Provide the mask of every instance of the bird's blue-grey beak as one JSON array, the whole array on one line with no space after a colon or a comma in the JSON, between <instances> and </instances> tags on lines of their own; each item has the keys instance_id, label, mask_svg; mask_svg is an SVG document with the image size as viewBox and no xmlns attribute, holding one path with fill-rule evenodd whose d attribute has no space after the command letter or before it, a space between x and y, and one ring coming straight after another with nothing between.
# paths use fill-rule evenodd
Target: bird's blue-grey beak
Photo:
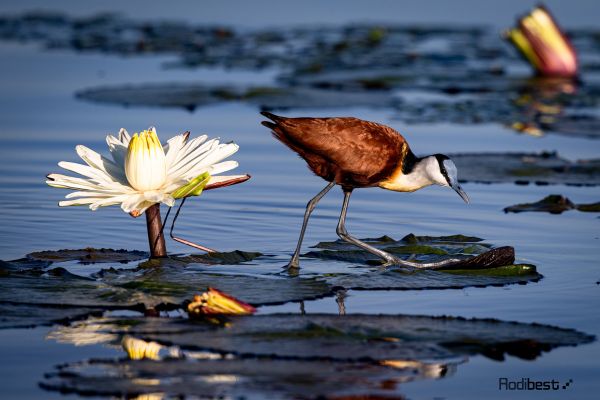
<instances>
[{"instance_id":1,"label":"bird's blue-grey beak","mask_svg":"<svg viewBox=\"0 0 600 400\"><path fill-rule=\"evenodd\" d=\"M457 192L458 194L467 204L471 202L470 201L469 198L467 194L458 183L454 183L456 184L451 185L451 188Z\"/></svg>"}]
</instances>

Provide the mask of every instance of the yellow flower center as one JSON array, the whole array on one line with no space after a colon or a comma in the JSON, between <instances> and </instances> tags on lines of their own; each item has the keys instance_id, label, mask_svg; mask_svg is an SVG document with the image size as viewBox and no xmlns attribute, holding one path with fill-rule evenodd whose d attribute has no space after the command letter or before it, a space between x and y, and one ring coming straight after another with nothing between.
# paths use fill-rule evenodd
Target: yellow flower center
<instances>
[{"instance_id":1,"label":"yellow flower center","mask_svg":"<svg viewBox=\"0 0 600 400\"><path fill-rule=\"evenodd\" d=\"M164 151L153 127L138 134L134 134L130 141L125 161L125 171L128 182L135 189L142 192L160 189L165 184L166 178L166 159Z\"/></svg>"}]
</instances>

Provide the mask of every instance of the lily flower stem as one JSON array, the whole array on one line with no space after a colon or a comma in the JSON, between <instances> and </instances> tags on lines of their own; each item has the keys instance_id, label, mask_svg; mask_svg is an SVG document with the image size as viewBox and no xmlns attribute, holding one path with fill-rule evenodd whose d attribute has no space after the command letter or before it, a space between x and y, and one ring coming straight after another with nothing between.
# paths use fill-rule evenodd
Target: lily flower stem
<instances>
[{"instance_id":1,"label":"lily flower stem","mask_svg":"<svg viewBox=\"0 0 600 400\"><path fill-rule=\"evenodd\" d=\"M163 233L163 229L160 212L160 204L157 203L149 207L145 212L146 215L147 229L151 258L162 258L167 256L166 246Z\"/></svg>"}]
</instances>

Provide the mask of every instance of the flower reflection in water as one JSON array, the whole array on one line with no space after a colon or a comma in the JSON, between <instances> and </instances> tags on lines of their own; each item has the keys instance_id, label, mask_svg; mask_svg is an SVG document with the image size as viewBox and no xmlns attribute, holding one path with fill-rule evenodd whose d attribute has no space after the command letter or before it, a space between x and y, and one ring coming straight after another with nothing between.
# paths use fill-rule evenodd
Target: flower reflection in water
<instances>
[{"instance_id":1,"label":"flower reflection in water","mask_svg":"<svg viewBox=\"0 0 600 400\"><path fill-rule=\"evenodd\" d=\"M511 124L511 128L517 131L534 136L544 136L544 131L553 130L555 124L565 117L565 107L575 100L577 93L577 83L570 79L537 77L527 80L519 89L516 97L512 99L512 103L515 108L516 120Z\"/></svg>"}]
</instances>

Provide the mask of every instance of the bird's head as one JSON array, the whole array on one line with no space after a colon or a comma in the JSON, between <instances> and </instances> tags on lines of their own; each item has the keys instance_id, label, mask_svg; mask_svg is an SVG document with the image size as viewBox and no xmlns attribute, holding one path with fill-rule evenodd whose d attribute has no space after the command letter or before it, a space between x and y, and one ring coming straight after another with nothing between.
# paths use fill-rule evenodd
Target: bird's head
<instances>
[{"instance_id":1,"label":"bird's head","mask_svg":"<svg viewBox=\"0 0 600 400\"><path fill-rule=\"evenodd\" d=\"M451 188L456 191L461 198L467 203L469 203L469 198L465 191L461 187L458 181L457 173L457 169L453 161L448 157L442 154L435 154L425 158L426 164L426 172L432 183Z\"/></svg>"}]
</instances>

